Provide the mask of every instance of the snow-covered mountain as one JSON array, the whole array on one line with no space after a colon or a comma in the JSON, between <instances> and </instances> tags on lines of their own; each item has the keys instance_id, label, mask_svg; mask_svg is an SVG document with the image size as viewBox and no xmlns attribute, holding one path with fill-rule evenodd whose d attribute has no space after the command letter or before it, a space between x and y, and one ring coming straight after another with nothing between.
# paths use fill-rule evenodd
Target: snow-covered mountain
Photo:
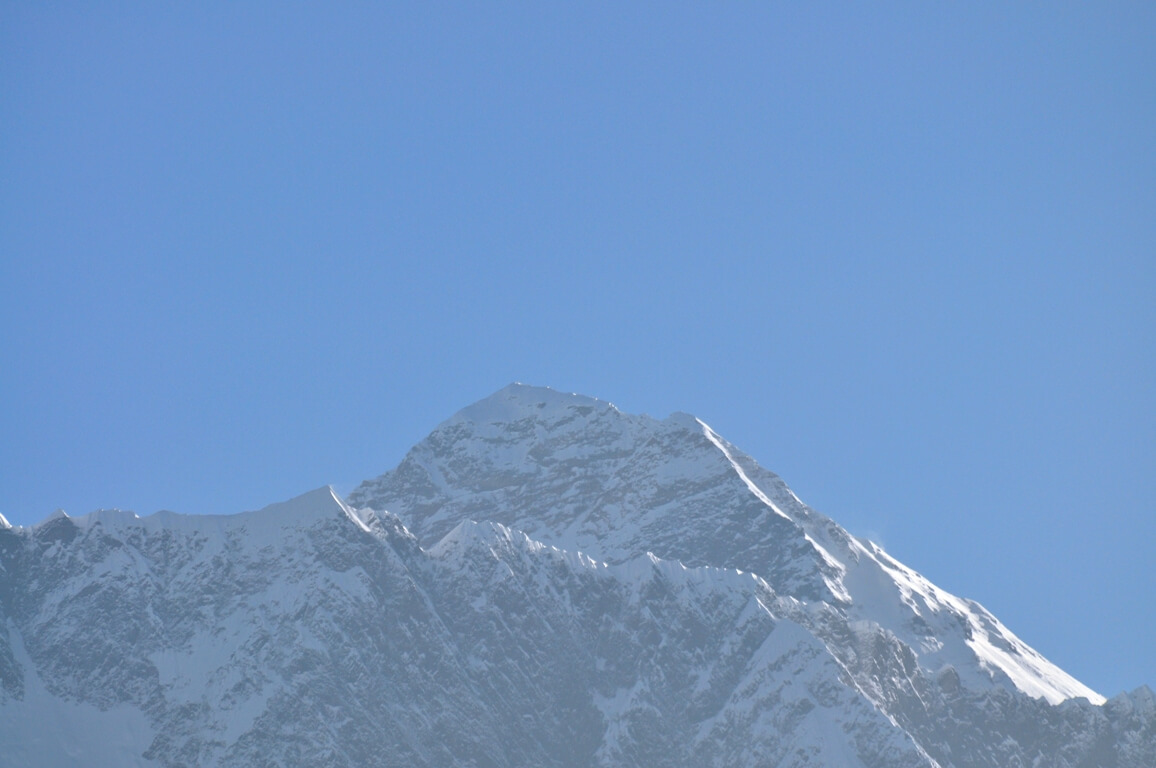
<instances>
[{"instance_id":1,"label":"snow-covered mountain","mask_svg":"<svg viewBox=\"0 0 1156 768\"><path fill-rule=\"evenodd\" d=\"M1156 700L1146 687L1107 701L1034 652L977 603L950 595L802 503L782 481L692 416L634 417L592 398L514 384L450 418L413 449L396 469L361 485L344 502L328 487L256 512L220 517L106 511L72 519L61 512L28 529L0 524L0 766L484 765L489 766L1110 766L1148 768L1156 764Z\"/></svg>"}]
</instances>

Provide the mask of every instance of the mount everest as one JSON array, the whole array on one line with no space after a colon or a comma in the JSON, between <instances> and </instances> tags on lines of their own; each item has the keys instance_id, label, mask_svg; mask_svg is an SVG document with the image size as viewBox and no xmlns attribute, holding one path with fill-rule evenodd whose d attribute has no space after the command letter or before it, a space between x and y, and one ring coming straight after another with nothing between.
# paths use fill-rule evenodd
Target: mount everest
<instances>
[{"instance_id":1,"label":"mount everest","mask_svg":"<svg viewBox=\"0 0 1156 768\"><path fill-rule=\"evenodd\" d=\"M1047 661L975 602L953 596L802 503L781 480L694 417L678 413L664 420L624 414L602 400L513 384L443 422L390 472L361 484L344 501L327 487L255 512L223 517L102 511L74 518L59 512L33 527L13 528L0 519L0 766L451 766L1110 766L1148 768L1156 764L1156 699L1147 687L1107 700Z\"/></svg>"}]
</instances>

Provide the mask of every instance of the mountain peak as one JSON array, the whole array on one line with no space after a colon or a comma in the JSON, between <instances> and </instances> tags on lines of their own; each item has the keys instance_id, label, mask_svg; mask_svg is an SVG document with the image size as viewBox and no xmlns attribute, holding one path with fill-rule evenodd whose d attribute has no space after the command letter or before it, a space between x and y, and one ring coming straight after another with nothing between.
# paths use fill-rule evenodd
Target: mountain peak
<instances>
[{"instance_id":1,"label":"mountain peak","mask_svg":"<svg viewBox=\"0 0 1156 768\"><path fill-rule=\"evenodd\" d=\"M624 413L605 400L514 383L454 415L418 444L395 470L363 483L350 494L350 504L395 512L420 541L432 546L463 520L493 520L560 548L578 551L612 564L648 553L692 566L711 565L752 570L752 565L774 563L785 591L815 599L845 599L836 581L838 565L809 538L799 520L820 519L808 511L795 520L784 511L803 507L780 479L716 435L703 421L683 412L662 419Z\"/></svg>"},{"instance_id":2,"label":"mountain peak","mask_svg":"<svg viewBox=\"0 0 1156 768\"><path fill-rule=\"evenodd\" d=\"M268 505L248 514L285 520L316 517L327 513L348 513L349 509L329 484L297 496L289 500Z\"/></svg>"},{"instance_id":3,"label":"mountain peak","mask_svg":"<svg viewBox=\"0 0 1156 768\"><path fill-rule=\"evenodd\" d=\"M617 410L611 403L580 394L562 392L549 387L528 385L517 382L510 384L487 397L463 409L445 423L471 422L481 424L514 422L528 417L551 420L576 409Z\"/></svg>"},{"instance_id":4,"label":"mountain peak","mask_svg":"<svg viewBox=\"0 0 1156 768\"><path fill-rule=\"evenodd\" d=\"M361 485L349 495L352 505L395 513L419 541L431 547L464 520L497 522L539 541L614 565L627 562L649 553L691 567L708 566L757 573L778 593L835 611L851 622L863 621L907 644L929 673L951 664L973 690L981 690L994 680L1054 703L1079 695L1100 703L1104 698L1046 661L975 603L951 596L874 548L865 547L833 521L806 506L781 479L695 417L679 413L662 420L620 412L608 401L515 383L459 412L412 449L397 468Z\"/></svg>"},{"instance_id":5,"label":"mountain peak","mask_svg":"<svg viewBox=\"0 0 1156 768\"><path fill-rule=\"evenodd\" d=\"M72 517L62 508L58 508L45 518L31 527L35 529L47 526L57 521L63 520L71 522L74 522Z\"/></svg>"}]
</instances>

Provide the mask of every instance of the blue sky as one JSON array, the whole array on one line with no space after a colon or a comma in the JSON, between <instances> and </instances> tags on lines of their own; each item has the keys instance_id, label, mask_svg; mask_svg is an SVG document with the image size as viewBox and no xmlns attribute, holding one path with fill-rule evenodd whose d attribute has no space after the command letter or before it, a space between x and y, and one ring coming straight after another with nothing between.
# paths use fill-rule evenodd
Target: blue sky
<instances>
[{"instance_id":1,"label":"blue sky","mask_svg":"<svg viewBox=\"0 0 1156 768\"><path fill-rule=\"evenodd\" d=\"M954 592L978 600L1049 658L1106 695L1156 681L1156 370L1156 7L1148 3L1048 4L571 4L59 4L5 2L0 15L0 514L30 525L60 506L77 515L102 507L223 514L262 506L330 482L343 491L389 468L444 417L514 380L596 395L632 412L691 411L785 478L806 501Z\"/></svg>"}]
</instances>

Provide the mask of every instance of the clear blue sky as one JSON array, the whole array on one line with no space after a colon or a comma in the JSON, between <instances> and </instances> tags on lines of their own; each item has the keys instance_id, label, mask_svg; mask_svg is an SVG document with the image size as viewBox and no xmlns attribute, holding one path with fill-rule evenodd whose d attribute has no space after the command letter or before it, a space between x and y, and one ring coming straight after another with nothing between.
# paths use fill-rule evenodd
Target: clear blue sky
<instances>
[{"instance_id":1,"label":"clear blue sky","mask_svg":"<svg viewBox=\"0 0 1156 768\"><path fill-rule=\"evenodd\" d=\"M1151 3L611 4L27 3L0 6L0 513L28 525L60 507L79 515L103 506L213 514L252 509L329 482L343 490L392 466L442 418L514 380L599 396L630 412L692 411L786 479L802 498L956 593L979 600L1044 654L1107 696L1156 679L1156 5Z\"/></svg>"}]
</instances>

